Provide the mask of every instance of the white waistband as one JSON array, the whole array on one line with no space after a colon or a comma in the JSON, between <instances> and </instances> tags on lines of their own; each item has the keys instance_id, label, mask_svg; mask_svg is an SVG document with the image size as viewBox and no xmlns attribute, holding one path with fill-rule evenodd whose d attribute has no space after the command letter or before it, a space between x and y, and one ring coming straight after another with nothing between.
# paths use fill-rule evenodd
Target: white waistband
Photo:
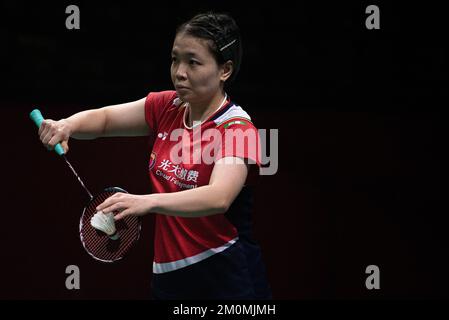
<instances>
[{"instance_id":1,"label":"white waistband","mask_svg":"<svg viewBox=\"0 0 449 320\"><path fill-rule=\"evenodd\" d=\"M193 256L182 259L176 261L163 263L159 263L153 262L153 273L159 274L177 270L196 263L201 261L217 253L219 253L225 250L234 244L238 239L237 237L216 248L211 248Z\"/></svg>"}]
</instances>

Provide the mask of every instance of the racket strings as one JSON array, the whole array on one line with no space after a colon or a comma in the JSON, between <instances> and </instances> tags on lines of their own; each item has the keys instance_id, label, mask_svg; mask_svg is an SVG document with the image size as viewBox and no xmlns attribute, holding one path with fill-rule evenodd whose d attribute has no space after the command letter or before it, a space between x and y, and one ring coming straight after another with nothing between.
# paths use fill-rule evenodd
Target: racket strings
<instances>
[{"instance_id":1,"label":"racket strings","mask_svg":"<svg viewBox=\"0 0 449 320\"><path fill-rule=\"evenodd\" d=\"M103 192L95 197L86 208L81 221L80 230L82 242L87 252L93 257L98 260L109 262L115 261L121 259L130 249L137 240L138 240L140 231L140 223L137 217L131 216L126 217L116 222L116 229L120 236L118 240L113 240L109 238L109 236L102 232L97 230L90 225L90 220L96 212L96 207L115 192Z\"/></svg>"}]
</instances>

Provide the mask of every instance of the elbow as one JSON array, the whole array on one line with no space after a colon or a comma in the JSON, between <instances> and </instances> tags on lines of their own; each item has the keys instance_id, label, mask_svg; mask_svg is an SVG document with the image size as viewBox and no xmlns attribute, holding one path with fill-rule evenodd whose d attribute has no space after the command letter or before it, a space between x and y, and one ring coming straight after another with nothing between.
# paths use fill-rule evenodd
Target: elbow
<instances>
[{"instance_id":1,"label":"elbow","mask_svg":"<svg viewBox=\"0 0 449 320\"><path fill-rule=\"evenodd\" d=\"M214 203L210 203L210 207L214 213L212 214L219 214L227 212L231 206L234 200L231 194L222 188L218 188L214 186L210 186L210 188L211 194L210 192L211 197L209 199Z\"/></svg>"},{"instance_id":2,"label":"elbow","mask_svg":"<svg viewBox=\"0 0 449 320\"><path fill-rule=\"evenodd\" d=\"M230 207L231 203L226 198L222 198L218 201L217 202L217 206L216 204L215 209L216 213L224 213L228 211Z\"/></svg>"}]
</instances>

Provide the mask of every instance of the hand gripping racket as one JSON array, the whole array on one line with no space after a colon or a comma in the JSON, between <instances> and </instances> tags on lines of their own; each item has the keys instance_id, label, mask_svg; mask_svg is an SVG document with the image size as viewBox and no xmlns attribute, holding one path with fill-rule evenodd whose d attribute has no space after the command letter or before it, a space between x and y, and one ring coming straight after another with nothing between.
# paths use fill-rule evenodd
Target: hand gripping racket
<instances>
[{"instance_id":1,"label":"hand gripping racket","mask_svg":"<svg viewBox=\"0 0 449 320\"><path fill-rule=\"evenodd\" d=\"M54 149L57 154L63 157L65 161L79 181L83 188L89 196L89 200L83 211L79 225L79 230L81 242L85 250L95 259L104 262L113 262L122 259L129 251L139 239L141 227L141 222L139 217L133 216L126 216L122 219L114 222L110 215L107 220L107 215L97 214L96 207L109 197L118 192L128 193L125 190L117 187L110 187L106 188L101 192L93 196L81 179L68 160L61 145L58 143ZM44 118L39 110L35 109L30 113L30 117L39 128ZM98 225L103 226L105 231L100 231ZM113 233L106 231L110 231L111 223L113 226ZM98 227L93 228L92 223ZM98 217L105 218L98 220ZM113 212L114 215L119 212ZM93 221L94 214L96 216Z\"/></svg>"}]
</instances>

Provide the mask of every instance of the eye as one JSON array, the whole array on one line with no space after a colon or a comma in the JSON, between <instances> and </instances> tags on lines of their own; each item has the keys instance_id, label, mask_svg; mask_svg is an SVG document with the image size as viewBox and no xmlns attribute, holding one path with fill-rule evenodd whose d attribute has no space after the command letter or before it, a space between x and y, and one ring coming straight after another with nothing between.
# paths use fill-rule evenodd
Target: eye
<instances>
[{"instance_id":1,"label":"eye","mask_svg":"<svg viewBox=\"0 0 449 320\"><path fill-rule=\"evenodd\" d=\"M191 59L189 61L190 66L191 65L200 65L200 63L198 61Z\"/></svg>"},{"instance_id":2,"label":"eye","mask_svg":"<svg viewBox=\"0 0 449 320\"><path fill-rule=\"evenodd\" d=\"M172 63L176 62L177 60L178 59L174 56L172 56L171 59Z\"/></svg>"}]
</instances>

